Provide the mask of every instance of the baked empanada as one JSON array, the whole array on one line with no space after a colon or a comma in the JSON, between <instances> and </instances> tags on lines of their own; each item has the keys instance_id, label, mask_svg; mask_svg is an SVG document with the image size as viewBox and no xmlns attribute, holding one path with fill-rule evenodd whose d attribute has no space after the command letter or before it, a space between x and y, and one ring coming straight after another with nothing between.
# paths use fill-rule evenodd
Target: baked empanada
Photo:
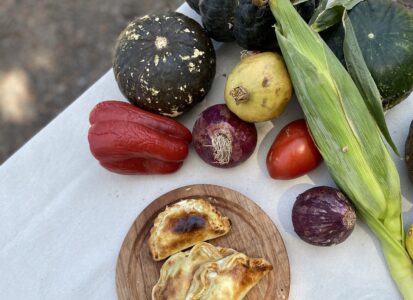
<instances>
[{"instance_id":1,"label":"baked empanada","mask_svg":"<svg viewBox=\"0 0 413 300\"><path fill-rule=\"evenodd\" d=\"M216 209L216 208L207 201L202 199L187 199L179 202L167 208L161 213L157 217L151 230L149 240L149 246L153 259L158 261L168 257L173 254L190 247L200 242L216 238L229 232L231 226L230 221L227 217L222 216Z\"/></svg>"},{"instance_id":2,"label":"baked empanada","mask_svg":"<svg viewBox=\"0 0 413 300\"><path fill-rule=\"evenodd\" d=\"M160 276L159 280L152 290L152 300L184 300L187 292L188 292L194 273L199 267L201 265L208 262L215 261L227 256L235 253L235 250L227 248L216 247L208 243L203 242L196 245L189 251L177 253L171 256L163 265L160 272Z\"/></svg>"},{"instance_id":3,"label":"baked empanada","mask_svg":"<svg viewBox=\"0 0 413 300\"><path fill-rule=\"evenodd\" d=\"M193 276L192 283L184 300L239 300L245 297L252 287L254 287L268 271L272 270L272 265L264 259L256 259L250 258L241 253L235 253L216 261L206 263L200 266Z\"/></svg>"}]
</instances>

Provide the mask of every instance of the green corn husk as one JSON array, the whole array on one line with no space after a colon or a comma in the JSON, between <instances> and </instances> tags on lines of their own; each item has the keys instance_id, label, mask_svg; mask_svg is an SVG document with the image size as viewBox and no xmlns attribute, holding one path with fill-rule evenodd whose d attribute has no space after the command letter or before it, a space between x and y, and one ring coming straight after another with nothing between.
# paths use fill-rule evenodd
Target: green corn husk
<instances>
[{"instance_id":1,"label":"green corn husk","mask_svg":"<svg viewBox=\"0 0 413 300\"><path fill-rule=\"evenodd\" d=\"M400 182L397 170L383 140L380 129L376 123L377 117L373 117L360 92L348 73L324 42L301 18L288 0L270 0L270 6L278 25L276 29L277 38L292 80L297 97L304 112L312 135L328 167L330 174L336 183L348 196L356 207L359 214L380 240L390 272L400 291L405 299L413 299L413 266L404 246L404 234L402 218Z\"/></svg>"},{"instance_id":2,"label":"green corn husk","mask_svg":"<svg viewBox=\"0 0 413 300\"><path fill-rule=\"evenodd\" d=\"M332 26L341 21L343 14L346 10L351 10L355 6L365 0L321 0L321 1L314 14L310 21L310 26L311 24L312 29L318 32L322 31Z\"/></svg>"}]
</instances>

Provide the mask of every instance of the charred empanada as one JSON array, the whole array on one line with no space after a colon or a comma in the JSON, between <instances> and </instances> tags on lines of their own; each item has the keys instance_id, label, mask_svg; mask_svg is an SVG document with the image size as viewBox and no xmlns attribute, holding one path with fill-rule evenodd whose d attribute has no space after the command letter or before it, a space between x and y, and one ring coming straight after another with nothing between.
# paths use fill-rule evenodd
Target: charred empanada
<instances>
[{"instance_id":1,"label":"charred empanada","mask_svg":"<svg viewBox=\"0 0 413 300\"><path fill-rule=\"evenodd\" d=\"M157 217L151 230L149 240L149 246L153 259L158 261L168 257L173 254L190 247L200 242L216 238L229 232L231 225L229 219L221 215L214 206L207 201L202 199L187 199L179 202L167 208L161 213Z\"/></svg>"},{"instance_id":2,"label":"charred empanada","mask_svg":"<svg viewBox=\"0 0 413 300\"><path fill-rule=\"evenodd\" d=\"M272 270L272 265L264 259L256 259L250 258L241 253L235 253L216 261L206 263L200 266L194 275L188 292L184 300L239 300L244 298L247 294L261 279L268 271Z\"/></svg>"},{"instance_id":3,"label":"charred empanada","mask_svg":"<svg viewBox=\"0 0 413 300\"><path fill-rule=\"evenodd\" d=\"M215 261L227 256L235 253L236 251L232 249L216 247L208 243L203 242L196 245L189 251L177 253L170 257L163 265L160 272L160 276L159 280L152 290L152 300L184 300L191 284L194 273L199 267L201 265L208 262Z\"/></svg>"}]
</instances>

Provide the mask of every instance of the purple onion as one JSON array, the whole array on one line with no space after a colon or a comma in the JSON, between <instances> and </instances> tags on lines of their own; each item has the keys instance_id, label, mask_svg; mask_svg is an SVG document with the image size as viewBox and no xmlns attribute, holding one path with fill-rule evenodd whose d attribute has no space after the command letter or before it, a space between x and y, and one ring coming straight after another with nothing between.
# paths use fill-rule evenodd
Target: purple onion
<instances>
[{"instance_id":1,"label":"purple onion","mask_svg":"<svg viewBox=\"0 0 413 300\"><path fill-rule=\"evenodd\" d=\"M255 125L242 120L229 110L225 104L218 104L210 107L201 113L194 126L192 134L194 147L199 156L206 162L213 166L223 168L230 168L238 165L250 157L256 147L257 141L257 131Z\"/></svg>"},{"instance_id":2,"label":"purple onion","mask_svg":"<svg viewBox=\"0 0 413 300\"><path fill-rule=\"evenodd\" d=\"M345 195L336 189L330 187L322 186L310 189L299 195L293 207L292 218L294 229L298 236L305 241L311 244L319 246L329 246L340 243L347 239L354 229L356 221L356 214L352 205Z\"/></svg>"}]
</instances>

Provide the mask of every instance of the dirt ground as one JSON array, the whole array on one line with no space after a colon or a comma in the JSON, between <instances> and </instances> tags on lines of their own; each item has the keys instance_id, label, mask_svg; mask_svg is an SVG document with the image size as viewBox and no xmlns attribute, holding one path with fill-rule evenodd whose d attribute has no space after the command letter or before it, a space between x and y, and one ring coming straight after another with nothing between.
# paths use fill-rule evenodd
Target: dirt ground
<instances>
[{"instance_id":1,"label":"dirt ground","mask_svg":"<svg viewBox=\"0 0 413 300\"><path fill-rule=\"evenodd\" d=\"M175 10L184 0L71 0L0 0L0 7L0 164L4 161L75 99L104 73L111 65L111 55L116 37L129 21L137 16L152 12Z\"/></svg>"}]
</instances>

